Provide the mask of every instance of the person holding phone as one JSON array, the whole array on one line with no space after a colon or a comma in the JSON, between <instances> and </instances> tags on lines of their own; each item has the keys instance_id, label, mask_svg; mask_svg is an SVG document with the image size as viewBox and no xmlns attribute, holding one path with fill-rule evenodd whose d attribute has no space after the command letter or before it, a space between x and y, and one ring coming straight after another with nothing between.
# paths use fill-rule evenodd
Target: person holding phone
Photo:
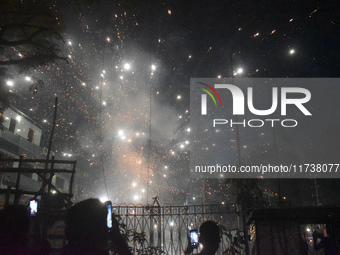
<instances>
[{"instance_id":1,"label":"person holding phone","mask_svg":"<svg viewBox=\"0 0 340 255\"><path fill-rule=\"evenodd\" d=\"M67 212L65 233L68 243L63 251L63 255L108 255L106 248L108 240L107 217L107 206L98 199L94 199L90 199L84 200L72 206Z\"/></svg>"},{"instance_id":2,"label":"person holding phone","mask_svg":"<svg viewBox=\"0 0 340 255\"><path fill-rule=\"evenodd\" d=\"M72 206L68 211L66 219L66 226L65 233L68 243L64 249L62 255L109 255L108 244L112 243L115 247L118 255L130 255L131 253L127 244L120 232L118 223L112 213L112 206L111 202L102 203L99 199L92 198L90 199L84 200Z\"/></svg>"},{"instance_id":3,"label":"person holding phone","mask_svg":"<svg viewBox=\"0 0 340 255\"><path fill-rule=\"evenodd\" d=\"M204 221L206 222L202 223L199 229L199 233L198 242L202 244L203 247L199 255L214 255L217 251L219 247L220 239L220 230L217 224L213 221ZM196 241L196 231L190 231L190 236L188 246L184 252L184 254L191 254L193 251L193 249L198 247L198 243Z\"/></svg>"}]
</instances>

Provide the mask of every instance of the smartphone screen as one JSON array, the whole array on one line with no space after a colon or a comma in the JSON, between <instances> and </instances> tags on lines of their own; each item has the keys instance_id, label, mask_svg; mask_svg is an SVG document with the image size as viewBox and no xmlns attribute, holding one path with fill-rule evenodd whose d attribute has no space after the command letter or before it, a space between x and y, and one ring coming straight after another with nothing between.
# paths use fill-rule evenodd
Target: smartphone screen
<instances>
[{"instance_id":1,"label":"smartphone screen","mask_svg":"<svg viewBox=\"0 0 340 255\"><path fill-rule=\"evenodd\" d=\"M190 245L193 247L198 247L199 244L198 239L198 230L190 230Z\"/></svg>"},{"instance_id":2,"label":"smartphone screen","mask_svg":"<svg viewBox=\"0 0 340 255\"><path fill-rule=\"evenodd\" d=\"M107 226L109 230L112 228L112 205L110 201L108 201L106 202L107 208Z\"/></svg>"},{"instance_id":3,"label":"smartphone screen","mask_svg":"<svg viewBox=\"0 0 340 255\"><path fill-rule=\"evenodd\" d=\"M36 200L30 200L29 206L30 210L30 216L36 216L36 215L38 211L38 201Z\"/></svg>"}]
</instances>

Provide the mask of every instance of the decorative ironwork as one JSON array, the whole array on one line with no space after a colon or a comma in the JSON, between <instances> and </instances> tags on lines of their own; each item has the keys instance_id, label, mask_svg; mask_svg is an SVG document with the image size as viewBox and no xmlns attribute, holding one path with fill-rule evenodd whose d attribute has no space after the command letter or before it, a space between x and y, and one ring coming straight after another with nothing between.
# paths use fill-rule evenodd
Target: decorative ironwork
<instances>
[{"instance_id":1,"label":"decorative ironwork","mask_svg":"<svg viewBox=\"0 0 340 255\"><path fill-rule=\"evenodd\" d=\"M199 227L205 220L213 220L224 226L225 229L237 231L241 227L237 225L242 216L237 204L232 204L186 205L178 206L168 205L160 206L157 198L152 205L142 206L144 205L113 205L113 212L121 218L122 223L126 225L126 229L145 234L149 246L153 247L169 255L182 254L187 245L188 231L191 229L199 229ZM230 245L230 240L223 235L218 254L222 254ZM135 251L146 248L140 246L137 242L130 244Z\"/></svg>"}]
</instances>

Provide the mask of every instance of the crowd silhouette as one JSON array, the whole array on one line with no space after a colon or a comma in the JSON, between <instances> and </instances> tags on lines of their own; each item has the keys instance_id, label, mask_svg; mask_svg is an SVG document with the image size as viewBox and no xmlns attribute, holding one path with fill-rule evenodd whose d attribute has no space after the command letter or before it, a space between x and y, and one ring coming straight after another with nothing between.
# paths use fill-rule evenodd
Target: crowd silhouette
<instances>
[{"instance_id":1,"label":"crowd silhouette","mask_svg":"<svg viewBox=\"0 0 340 255\"><path fill-rule=\"evenodd\" d=\"M108 212L107 204L101 202L99 199L91 198L75 204L68 209L65 221L65 235L67 243L60 254L65 255L107 255L111 254L126 255L132 255L126 239L122 235L119 224L114 214ZM54 255L49 242L30 232L31 227L29 210L24 205L7 205L0 212L0 255ZM199 236L198 241L201 245L199 255L215 255L219 249L221 239L219 226L213 221L204 221L199 228ZM331 245L330 236L325 237L321 232L316 230L313 234L313 247L315 251L324 249L325 254L337 254L335 250ZM184 252L185 255L193 253L198 244L194 245L188 239L188 245ZM112 220L111 228L109 228L107 223L108 219ZM300 254L307 254L308 249L304 249ZM35 230L40 230L36 226Z\"/></svg>"}]
</instances>

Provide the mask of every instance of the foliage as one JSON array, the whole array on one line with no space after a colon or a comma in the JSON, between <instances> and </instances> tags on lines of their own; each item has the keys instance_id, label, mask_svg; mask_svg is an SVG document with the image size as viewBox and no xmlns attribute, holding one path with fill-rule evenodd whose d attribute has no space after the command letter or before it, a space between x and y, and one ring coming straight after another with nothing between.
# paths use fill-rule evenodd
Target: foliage
<instances>
[{"instance_id":1,"label":"foliage","mask_svg":"<svg viewBox=\"0 0 340 255\"><path fill-rule=\"evenodd\" d=\"M261 180L257 179L229 179L227 182L232 184L232 187L236 197L236 203L241 204L242 208L243 213L248 213L255 209L264 208L266 205L265 199L264 199L261 187Z\"/></svg>"},{"instance_id":2,"label":"foliage","mask_svg":"<svg viewBox=\"0 0 340 255\"><path fill-rule=\"evenodd\" d=\"M138 255L142 255L146 254L151 255L157 255L165 253L158 247L151 247L147 239L146 234L145 232L137 232L133 230L127 228L126 224L124 224L121 217L117 215L115 216L118 221L122 236L127 243L132 243L134 247L130 247L130 250L134 250L134 254ZM114 248L110 250L115 254Z\"/></svg>"},{"instance_id":3,"label":"foliage","mask_svg":"<svg viewBox=\"0 0 340 255\"><path fill-rule=\"evenodd\" d=\"M60 50L57 42L64 42L63 38L61 34L64 30L62 23L55 10L49 6L49 2L45 0L36 1L32 0L6 0L1 2L0 21L0 51L1 57L0 62L0 66L16 66L21 74L35 68L49 64L54 63L59 60L65 60L67 59L59 56Z\"/></svg>"},{"instance_id":4,"label":"foliage","mask_svg":"<svg viewBox=\"0 0 340 255\"><path fill-rule=\"evenodd\" d=\"M260 179L252 179L248 178L238 179L234 179L226 179L226 183L232 185L232 189L234 194L236 198L236 203L241 205L243 213L247 214L256 209L265 208L266 206L266 201L263 195L261 184L262 184ZM245 165L245 160L242 158L239 163L231 162L229 163L239 165Z\"/></svg>"},{"instance_id":5,"label":"foliage","mask_svg":"<svg viewBox=\"0 0 340 255\"><path fill-rule=\"evenodd\" d=\"M223 254L226 255L234 255L241 254L241 251L244 250L244 246L246 242L244 232L237 229L233 229L229 230L225 227L226 226L220 225L220 227L222 235L226 237L227 242L229 245L226 250L223 251ZM235 232L234 234L231 232Z\"/></svg>"},{"instance_id":6,"label":"foliage","mask_svg":"<svg viewBox=\"0 0 340 255\"><path fill-rule=\"evenodd\" d=\"M3 112L8 107L10 94L6 88L6 79L13 78L9 73L15 68L19 74L26 73L33 69L55 63L59 60L67 61L66 58L59 56L61 50L58 44L64 42L63 38L61 34L64 30L61 18L57 16L57 12L50 6L51 1L43 0L2 0L0 14L0 131L4 126ZM43 81L33 78L34 82L29 90L35 94L39 89L43 87Z\"/></svg>"}]
</instances>

